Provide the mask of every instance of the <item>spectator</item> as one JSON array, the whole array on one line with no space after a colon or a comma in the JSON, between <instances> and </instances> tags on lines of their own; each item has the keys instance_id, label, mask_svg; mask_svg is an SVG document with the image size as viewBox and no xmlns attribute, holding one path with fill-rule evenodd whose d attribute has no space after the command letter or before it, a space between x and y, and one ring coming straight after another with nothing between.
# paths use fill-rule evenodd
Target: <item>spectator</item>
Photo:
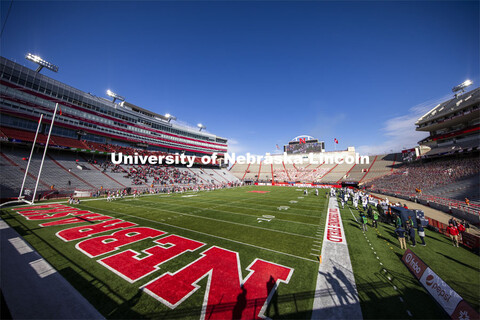
<instances>
[{"instance_id":1,"label":"spectator","mask_svg":"<svg viewBox=\"0 0 480 320\"><path fill-rule=\"evenodd\" d=\"M406 231L400 225L395 231L398 237L398 239L400 243L401 249L406 249L406 244L405 237Z\"/></svg>"},{"instance_id":2,"label":"spectator","mask_svg":"<svg viewBox=\"0 0 480 320\"><path fill-rule=\"evenodd\" d=\"M415 247L416 246L415 233L415 229L412 224L408 230L409 232L410 241L412 242L412 247Z\"/></svg>"},{"instance_id":3,"label":"spectator","mask_svg":"<svg viewBox=\"0 0 480 320\"><path fill-rule=\"evenodd\" d=\"M460 241L464 242L463 241L463 237L464 233L466 230L466 229L463 224L459 223L458 224L457 229L458 229L460 237Z\"/></svg>"},{"instance_id":4,"label":"spectator","mask_svg":"<svg viewBox=\"0 0 480 320\"><path fill-rule=\"evenodd\" d=\"M409 225L413 227L414 225L413 221L411 216L408 216L408 223L411 224Z\"/></svg>"},{"instance_id":5,"label":"spectator","mask_svg":"<svg viewBox=\"0 0 480 320\"><path fill-rule=\"evenodd\" d=\"M465 228L465 232L467 232L468 234L468 230L470 227L469 223L465 220L462 220L462 223Z\"/></svg>"},{"instance_id":6,"label":"spectator","mask_svg":"<svg viewBox=\"0 0 480 320\"><path fill-rule=\"evenodd\" d=\"M378 220L379 218L378 213L379 212L375 211L374 210L373 215L372 227L378 228Z\"/></svg>"},{"instance_id":7,"label":"spectator","mask_svg":"<svg viewBox=\"0 0 480 320\"><path fill-rule=\"evenodd\" d=\"M450 223L448 228L447 226L447 232L449 235L452 241L453 246L459 247L458 246L458 236L459 232L457 228L451 223Z\"/></svg>"},{"instance_id":8,"label":"spectator","mask_svg":"<svg viewBox=\"0 0 480 320\"><path fill-rule=\"evenodd\" d=\"M468 207L470 204L470 200L467 198L465 198L465 202Z\"/></svg>"},{"instance_id":9,"label":"spectator","mask_svg":"<svg viewBox=\"0 0 480 320\"><path fill-rule=\"evenodd\" d=\"M361 218L362 228L363 231L367 231L368 230L367 226L368 222L367 218L364 214L363 212L360 217Z\"/></svg>"},{"instance_id":10,"label":"spectator","mask_svg":"<svg viewBox=\"0 0 480 320\"><path fill-rule=\"evenodd\" d=\"M401 227L402 226L402 222L401 217L397 215L396 217L395 224L397 228Z\"/></svg>"},{"instance_id":11,"label":"spectator","mask_svg":"<svg viewBox=\"0 0 480 320\"><path fill-rule=\"evenodd\" d=\"M449 219L449 221L447 222L450 224L448 225L453 224L453 226L457 227L458 224L455 218L453 217Z\"/></svg>"},{"instance_id":12,"label":"spectator","mask_svg":"<svg viewBox=\"0 0 480 320\"><path fill-rule=\"evenodd\" d=\"M417 231L419 236L422 243L421 244L422 246L426 246L425 239L424 241L425 236L425 232L424 228L420 222L418 220L417 222Z\"/></svg>"}]
</instances>

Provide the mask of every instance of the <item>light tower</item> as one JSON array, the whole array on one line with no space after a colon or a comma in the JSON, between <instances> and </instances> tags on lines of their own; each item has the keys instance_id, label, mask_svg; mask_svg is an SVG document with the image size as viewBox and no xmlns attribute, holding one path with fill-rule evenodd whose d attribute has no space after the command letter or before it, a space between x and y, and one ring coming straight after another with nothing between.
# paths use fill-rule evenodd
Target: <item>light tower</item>
<instances>
[{"instance_id":1,"label":"light tower","mask_svg":"<svg viewBox=\"0 0 480 320\"><path fill-rule=\"evenodd\" d=\"M36 71L36 72L40 72L44 67L54 72L58 72L59 67L49 62L44 60L38 56L30 53L28 53L25 58L28 60L33 62L39 65Z\"/></svg>"}]
</instances>

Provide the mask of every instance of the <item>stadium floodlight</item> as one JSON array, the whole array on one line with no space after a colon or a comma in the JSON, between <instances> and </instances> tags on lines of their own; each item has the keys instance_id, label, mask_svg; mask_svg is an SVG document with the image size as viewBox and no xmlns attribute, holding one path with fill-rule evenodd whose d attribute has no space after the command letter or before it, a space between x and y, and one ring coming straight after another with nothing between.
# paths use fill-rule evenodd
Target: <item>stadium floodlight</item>
<instances>
[{"instance_id":1,"label":"stadium floodlight","mask_svg":"<svg viewBox=\"0 0 480 320\"><path fill-rule=\"evenodd\" d=\"M33 62L39 65L39 66L36 71L36 72L40 72L44 67L54 72L58 72L59 67L46 61L39 57L39 56L28 53L25 58L28 60Z\"/></svg>"},{"instance_id":2,"label":"stadium floodlight","mask_svg":"<svg viewBox=\"0 0 480 320\"><path fill-rule=\"evenodd\" d=\"M206 126L202 125L204 124L199 123L198 125L197 123L197 126L199 129L200 132L202 129L206 129Z\"/></svg>"},{"instance_id":3,"label":"stadium floodlight","mask_svg":"<svg viewBox=\"0 0 480 320\"><path fill-rule=\"evenodd\" d=\"M123 101L125 101L125 98L115 93L110 90L107 90L107 95L113 98L112 102L114 102L115 104L116 99Z\"/></svg>"},{"instance_id":4,"label":"stadium floodlight","mask_svg":"<svg viewBox=\"0 0 480 320\"><path fill-rule=\"evenodd\" d=\"M165 116L167 119L169 123L171 120L176 120L178 119L174 116L168 113L166 114L165 115Z\"/></svg>"},{"instance_id":5,"label":"stadium floodlight","mask_svg":"<svg viewBox=\"0 0 480 320\"><path fill-rule=\"evenodd\" d=\"M454 93L459 91L464 92L464 89L473 84L474 83L470 80L467 80L462 83L456 86L452 89L452 93L453 91Z\"/></svg>"}]
</instances>

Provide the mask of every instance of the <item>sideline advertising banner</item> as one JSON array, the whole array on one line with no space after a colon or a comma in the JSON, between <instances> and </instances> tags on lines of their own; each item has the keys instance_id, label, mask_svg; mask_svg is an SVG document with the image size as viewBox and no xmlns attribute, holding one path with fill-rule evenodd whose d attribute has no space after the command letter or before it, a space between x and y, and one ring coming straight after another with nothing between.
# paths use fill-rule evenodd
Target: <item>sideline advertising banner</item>
<instances>
[{"instance_id":1,"label":"sideline advertising banner","mask_svg":"<svg viewBox=\"0 0 480 320\"><path fill-rule=\"evenodd\" d=\"M479 314L457 293L444 281L416 255L408 248L402 258L402 260L406 266L420 282L429 293L451 318L461 320L479 319Z\"/></svg>"}]
</instances>

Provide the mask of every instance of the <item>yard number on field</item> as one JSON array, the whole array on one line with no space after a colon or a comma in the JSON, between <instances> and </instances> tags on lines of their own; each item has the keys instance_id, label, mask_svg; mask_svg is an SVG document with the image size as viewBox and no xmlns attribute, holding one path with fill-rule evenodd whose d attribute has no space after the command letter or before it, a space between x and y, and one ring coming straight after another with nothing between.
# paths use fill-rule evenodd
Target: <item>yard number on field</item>
<instances>
[{"instance_id":1,"label":"yard number on field","mask_svg":"<svg viewBox=\"0 0 480 320\"><path fill-rule=\"evenodd\" d=\"M269 222L276 217L272 215L264 215L261 217L257 218L258 223L262 223L260 222L265 221Z\"/></svg>"}]
</instances>

